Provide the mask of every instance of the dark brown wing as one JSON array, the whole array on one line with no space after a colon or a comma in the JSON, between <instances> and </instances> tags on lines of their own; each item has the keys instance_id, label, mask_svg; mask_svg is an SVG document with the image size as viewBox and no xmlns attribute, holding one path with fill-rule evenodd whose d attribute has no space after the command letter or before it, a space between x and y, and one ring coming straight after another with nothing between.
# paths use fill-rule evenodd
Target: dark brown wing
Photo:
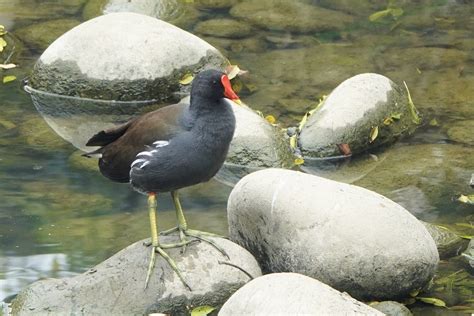
<instances>
[{"instance_id":1,"label":"dark brown wing","mask_svg":"<svg viewBox=\"0 0 474 316\"><path fill-rule=\"evenodd\" d=\"M88 141L86 145L97 145L104 146L94 153L101 153L102 157L99 161L99 167L103 175L114 181L121 182L128 182L129 178L130 166L138 153L144 150L154 142L160 140L168 140L186 129L182 122L181 118L186 107L186 104L174 104L145 114L126 123L115 128L99 132Z\"/></svg>"},{"instance_id":2,"label":"dark brown wing","mask_svg":"<svg viewBox=\"0 0 474 316\"><path fill-rule=\"evenodd\" d=\"M123 135L133 122L134 122L135 118L125 123L109 129L100 131L96 134L90 138L86 144L86 146L104 146L116 140Z\"/></svg>"}]
</instances>

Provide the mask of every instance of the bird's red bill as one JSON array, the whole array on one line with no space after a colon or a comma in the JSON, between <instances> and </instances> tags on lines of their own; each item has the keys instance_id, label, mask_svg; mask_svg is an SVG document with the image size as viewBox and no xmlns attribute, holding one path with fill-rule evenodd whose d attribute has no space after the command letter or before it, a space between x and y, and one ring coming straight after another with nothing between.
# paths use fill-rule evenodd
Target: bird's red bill
<instances>
[{"instance_id":1,"label":"bird's red bill","mask_svg":"<svg viewBox=\"0 0 474 316\"><path fill-rule=\"evenodd\" d=\"M230 81L227 75L223 74L225 75L222 75L221 80L222 83L224 88L224 95L229 99L234 100L238 100L240 99L237 94L233 91Z\"/></svg>"}]
</instances>

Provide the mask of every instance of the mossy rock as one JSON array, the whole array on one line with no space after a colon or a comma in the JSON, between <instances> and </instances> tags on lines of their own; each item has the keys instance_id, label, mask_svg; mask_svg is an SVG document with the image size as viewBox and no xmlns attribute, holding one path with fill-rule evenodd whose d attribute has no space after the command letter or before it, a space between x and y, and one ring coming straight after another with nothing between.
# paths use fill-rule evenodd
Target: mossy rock
<instances>
[{"instance_id":1,"label":"mossy rock","mask_svg":"<svg viewBox=\"0 0 474 316\"><path fill-rule=\"evenodd\" d=\"M211 9L220 9L229 8L235 4L239 2L239 0L194 0L194 4L198 7L200 8Z\"/></svg>"},{"instance_id":2,"label":"mossy rock","mask_svg":"<svg viewBox=\"0 0 474 316\"><path fill-rule=\"evenodd\" d=\"M469 145L474 145L474 120L466 120L464 121L457 121L447 126L447 134L450 140L452 141Z\"/></svg>"},{"instance_id":3,"label":"mossy rock","mask_svg":"<svg viewBox=\"0 0 474 316\"><path fill-rule=\"evenodd\" d=\"M195 28L195 32L206 35L218 37L231 38L243 38L251 35L252 29L249 25L239 21L231 19L222 18L220 19L213 19L204 21L197 24Z\"/></svg>"},{"instance_id":4,"label":"mossy rock","mask_svg":"<svg viewBox=\"0 0 474 316\"><path fill-rule=\"evenodd\" d=\"M80 24L80 21L73 19L59 19L57 20L52 20L45 22L33 24L20 29L16 30L15 34L25 42L29 46L33 48L38 50L43 51L53 42L59 37L66 32L71 29Z\"/></svg>"},{"instance_id":5,"label":"mossy rock","mask_svg":"<svg viewBox=\"0 0 474 316\"><path fill-rule=\"evenodd\" d=\"M270 0L263 0L259 1L249 1L239 3L232 7L230 14L235 17L242 19L258 27L270 30L286 31L303 33L307 33L331 30L342 30L354 20L351 16L341 12L326 9L298 1Z\"/></svg>"},{"instance_id":6,"label":"mossy rock","mask_svg":"<svg viewBox=\"0 0 474 316\"><path fill-rule=\"evenodd\" d=\"M19 131L21 136L25 139L26 143L36 149L49 150L62 150L69 149L70 145L66 142L54 132L48 124L39 116L32 116L27 117L24 121L20 123Z\"/></svg>"}]
</instances>

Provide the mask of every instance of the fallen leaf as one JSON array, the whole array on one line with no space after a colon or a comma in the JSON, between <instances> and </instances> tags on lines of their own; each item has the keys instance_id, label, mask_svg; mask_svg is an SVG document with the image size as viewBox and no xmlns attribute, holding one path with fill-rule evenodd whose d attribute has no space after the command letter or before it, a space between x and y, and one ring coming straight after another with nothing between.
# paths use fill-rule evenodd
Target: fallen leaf
<instances>
[{"instance_id":1,"label":"fallen leaf","mask_svg":"<svg viewBox=\"0 0 474 316\"><path fill-rule=\"evenodd\" d=\"M393 123L395 121L390 117L388 117L384 119L383 124L388 126L389 125Z\"/></svg>"},{"instance_id":2,"label":"fallen leaf","mask_svg":"<svg viewBox=\"0 0 474 316\"><path fill-rule=\"evenodd\" d=\"M191 316L205 316L215 310L215 307L214 307L206 305L203 306L199 306L194 308L191 312Z\"/></svg>"},{"instance_id":3,"label":"fallen leaf","mask_svg":"<svg viewBox=\"0 0 474 316\"><path fill-rule=\"evenodd\" d=\"M266 120L271 124L275 124L276 121L275 117L271 115L267 115L266 117L265 115L265 120Z\"/></svg>"},{"instance_id":4,"label":"fallen leaf","mask_svg":"<svg viewBox=\"0 0 474 316\"><path fill-rule=\"evenodd\" d=\"M337 145L340 151L344 156L348 156L352 154L349 144L345 143L343 144L339 144Z\"/></svg>"},{"instance_id":5,"label":"fallen leaf","mask_svg":"<svg viewBox=\"0 0 474 316\"><path fill-rule=\"evenodd\" d=\"M5 47L7 46L7 42L1 37L0 38L0 52L2 52L4 48Z\"/></svg>"},{"instance_id":6,"label":"fallen leaf","mask_svg":"<svg viewBox=\"0 0 474 316\"><path fill-rule=\"evenodd\" d=\"M437 298L425 297L417 297L416 299L428 304L431 304L435 306L442 307L446 307L446 303L442 300Z\"/></svg>"},{"instance_id":7,"label":"fallen leaf","mask_svg":"<svg viewBox=\"0 0 474 316\"><path fill-rule=\"evenodd\" d=\"M6 70L11 69L16 67L18 66L12 63L8 64L0 64L0 69L2 69Z\"/></svg>"},{"instance_id":8,"label":"fallen leaf","mask_svg":"<svg viewBox=\"0 0 474 316\"><path fill-rule=\"evenodd\" d=\"M379 131L378 125L374 127L373 126L370 132L370 141L369 141L370 143L375 142L373 141L377 138Z\"/></svg>"},{"instance_id":9,"label":"fallen leaf","mask_svg":"<svg viewBox=\"0 0 474 316\"><path fill-rule=\"evenodd\" d=\"M179 82L180 84L184 85L188 85L192 82L194 77L191 73L186 73L188 74L185 74Z\"/></svg>"},{"instance_id":10,"label":"fallen leaf","mask_svg":"<svg viewBox=\"0 0 474 316\"><path fill-rule=\"evenodd\" d=\"M304 159L302 158L297 158L294 160L294 164L298 166L299 165L305 164L304 163Z\"/></svg>"},{"instance_id":11,"label":"fallen leaf","mask_svg":"<svg viewBox=\"0 0 474 316\"><path fill-rule=\"evenodd\" d=\"M296 134L292 136L291 136L289 140L290 142L290 147L291 149L295 149L297 146L297 136Z\"/></svg>"},{"instance_id":12,"label":"fallen leaf","mask_svg":"<svg viewBox=\"0 0 474 316\"><path fill-rule=\"evenodd\" d=\"M390 119L391 118L395 120L400 120L401 116L401 113L393 113L390 115Z\"/></svg>"},{"instance_id":13,"label":"fallen leaf","mask_svg":"<svg viewBox=\"0 0 474 316\"><path fill-rule=\"evenodd\" d=\"M403 81L405 87L407 92L408 101L408 105L412 116L412 121L416 124L420 124L421 122L421 120L418 114L415 106L412 100L411 95L409 91L408 87L405 81Z\"/></svg>"},{"instance_id":14,"label":"fallen leaf","mask_svg":"<svg viewBox=\"0 0 474 316\"><path fill-rule=\"evenodd\" d=\"M473 205L474 205L474 195L463 195L461 194L456 200L462 203Z\"/></svg>"},{"instance_id":15,"label":"fallen leaf","mask_svg":"<svg viewBox=\"0 0 474 316\"><path fill-rule=\"evenodd\" d=\"M12 81L16 80L16 76L10 75L8 76L3 77L3 82L4 84Z\"/></svg>"}]
</instances>

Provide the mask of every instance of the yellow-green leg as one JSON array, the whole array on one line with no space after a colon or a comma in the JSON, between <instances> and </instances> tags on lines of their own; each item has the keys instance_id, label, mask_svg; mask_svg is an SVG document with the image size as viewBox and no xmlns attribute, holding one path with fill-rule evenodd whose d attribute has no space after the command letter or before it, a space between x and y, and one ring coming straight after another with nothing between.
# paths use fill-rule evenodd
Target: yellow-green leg
<instances>
[{"instance_id":1,"label":"yellow-green leg","mask_svg":"<svg viewBox=\"0 0 474 316\"><path fill-rule=\"evenodd\" d=\"M149 214L151 229L151 244L152 248L151 252L151 256L147 273L145 283L145 288L147 288L156 259L156 252L158 252L167 262L170 266L175 272L186 287L191 290L190 286L186 282L179 269L174 261L163 249L184 246L190 241L183 241L176 244L172 244L160 245L159 240L157 222L157 217L156 210L157 206L156 195L155 193L148 193L148 204Z\"/></svg>"},{"instance_id":2,"label":"yellow-green leg","mask_svg":"<svg viewBox=\"0 0 474 316\"><path fill-rule=\"evenodd\" d=\"M180 203L178 191L171 191L171 195L174 203L177 218L178 222L178 226L168 230L162 232L159 234L166 235L179 230L181 244L184 243L183 252L184 252L186 244L189 242L185 236L193 237L206 242L210 244L225 256L229 259L229 257L225 250L218 245L212 240L207 237L222 237L218 235L206 232L188 229L187 223Z\"/></svg>"}]
</instances>

